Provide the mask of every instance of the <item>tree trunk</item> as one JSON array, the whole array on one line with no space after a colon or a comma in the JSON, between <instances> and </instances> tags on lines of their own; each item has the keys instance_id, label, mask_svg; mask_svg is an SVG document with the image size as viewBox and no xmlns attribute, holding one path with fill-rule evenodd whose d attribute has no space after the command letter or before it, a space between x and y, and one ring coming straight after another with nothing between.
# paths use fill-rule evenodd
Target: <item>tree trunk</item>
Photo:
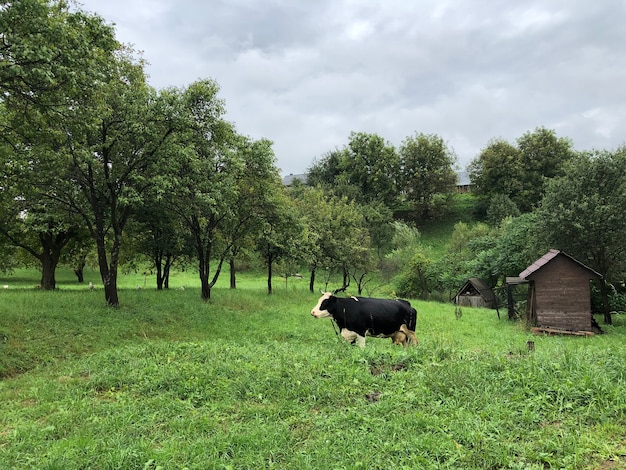
<instances>
[{"instance_id":1,"label":"tree trunk","mask_svg":"<svg viewBox=\"0 0 626 470\"><path fill-rule=\"evenodd\" d=\"M267 283L268 291L268 295L272 294L272 273L273 261L273 257L270 253L268 256L268 274ZM270 251L269 249L268 252Z\"/></svg>"},{"instance_id":2,"label":"tree trunk","mask_svg":"<svg viewBox=\"0 0 626 470\"><path fill-rule=\"evenodd\" d=\"M41 262L42 272L40 284L41 288L45 290L54 290L56 287L55 275L55 271L57 263L52 256L48 253L44 253L41 257Z\"/></svg>"},{"instance_id":3,"label":"tree trunk","mask_svg":"<svg viewBox=\"0 0 626 470\"><path fill-rule=\"evenodd\" d=\"M156 270L156 276L157 290L162 290L164 282L163 267L163 256L161 252L158 252L154 258L154 263Z\"/></svg>"},{"instance_id":4,"label":"tree trunk","mask_svg":"<svg viewBox=\"0 0 626 470\"><path fill-rule=\"evenodd\" d=\"M84 281L84 268L86 264L86 258L82 257L77 263L76 267L74 268L74 272L77 277L78 283L83 283Z\"/></svg>"},{"instance_id":5,"label":"tree trunk","mask_svg":"<svg viewBox=\"0 0 626 470\"><path fill-rule=\"evenodd\" d=\"M609 302L608 291L606 281L602 279L599 283L600 283L600 287L603 305L604 313L604 323L608 325L612 325L612 317L610 313L610 307Z\"/></svg>"},{"instance_id":6,"label":"tree trunk","mask_svg":"<svg viewBox=\"0 0 626 470\"><path fill-rule=\"evenodd\" d=\"M230 288L232 289L236 289L236 273L235 262L234 258L231 258L229 262L230 270Z\"/></svg>"},{"instance_id":7,"label":"tree trunk","mask_svg":"<svg viewBox=\"0 0 626 470\"><path fill-rule=\"evenodd\" d=\"M63 249L71 238L71 235L67 232L55 234L51 232L39 234L39 238L42 248L41 255L37 256L31 251L40 261L42 270L41 283L41 288L45 290L54 290L56 287L55 272Z\"/></svg>"},{"instance_id":8,"label":"tree trunk","mask_svg":"<svg viewBox=\"0 0 626 470\"><path fill-rule=\"evenodd\" d=\"M167 254L166 257L164 265L163 277L164 287L165 289L169 289L169 279L171 267L174 261L174 256L171 254Z\"/></svg>"},{"instance_id":9,"label":"tree trunk","mask_svg":"<svg viewBox=\"0 0 626 470\"><path fill-rule=\"evenodd\" d=\"M316 267L314 264L311 268L310 277L309 288L311 293L314 293L314 288L316 273Z\"/></svg>"},{"instance_id":10,"label":"tree trunk","mask_svg":"<svg viewBox=\"0 0 626 470\"><path fill-rule=\"evenodd\" d=\"M208 276L204 274L201 274L200 278L201 282L201 296L204 301L207 302L210 300L211 293L211 289L210 285L208 281Z\"/></svg>"},{"instance_id":11,"label":"tree trunk","mask_svg":"<svg viewBox=\"0 0 626 470\"><path fill-rule=\"evenodd\" d=\"M110 263L107 262L107 258L106 245L104 232L102 229L98 234L96 242L98 255L98 260L101 277L104 286L105 300L108 306L115 307L119 307L119 299L117 289L117 269L119 253L119 244L121 239L121 235L116 235L111 252L111 256Z\"/></svg>"},{"instance_id":12,"label":"tree trunk","mask_svg":"<svg viewBox=\"0 0 626 470\"><path fill-rule=\"evenodd\" d=\"M114 307L119 307L119 300L117 288L117 272L110 269L108 278L105 280L103 279L104 284L105 298L107 305Z\"/></svg>"}]
</instances>

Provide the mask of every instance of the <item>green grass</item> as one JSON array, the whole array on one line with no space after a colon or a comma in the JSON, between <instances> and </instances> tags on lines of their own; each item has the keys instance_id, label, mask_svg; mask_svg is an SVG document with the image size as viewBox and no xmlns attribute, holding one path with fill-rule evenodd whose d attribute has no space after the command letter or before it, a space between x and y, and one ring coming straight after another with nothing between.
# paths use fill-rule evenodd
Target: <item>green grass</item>
<instances>
[{"instance_id":1,"label":"green grass","mask_svg":"<svg viewBox=\"0 0 626 470\"><path fill-rule=\"evenodd\" d=\"M412 301L419 313L417 333L421 345L407 349L392 345L390 340L369 338L364 350L350 346L337 338L329 320L315 320L308 314L318 297L306 292L306 282L275 283L276 293L267 297L263 278L242 275L239 289L215 288L210 303L202 303L197 286L158 292L152 288L136 290L133 277L123 280L130 288L120 291L121 308L105 308L102 293L63 287L55 292L13 288L0 292L0 426L0 468L83 469L327 468L420 468L603 469L626 468L626 324L619 316L605 335L588 338L531 336L521 325L497 319L495 311L465 308L457 320L453 305ZM535 352L529 352L525 343L535 340Z\"/></svg>"},{"instance_id":2,"label":"green grass","mask_svg":"<svg viewBox=\"0 0 626 470\"><path fill-rule=\"evenodd\" d=\"M428 221L418 226L420 233L422 243L432 249L434 255L438 257L444 254L445 250L445 246L448 242L454 230L454 226L459 222L464 222L468 224L472 224L476 222L475 217L475 207L477 202L476 197L469 193L464 194L456 194L449 212L443 218Z\"/></svg>"}]
</instances>

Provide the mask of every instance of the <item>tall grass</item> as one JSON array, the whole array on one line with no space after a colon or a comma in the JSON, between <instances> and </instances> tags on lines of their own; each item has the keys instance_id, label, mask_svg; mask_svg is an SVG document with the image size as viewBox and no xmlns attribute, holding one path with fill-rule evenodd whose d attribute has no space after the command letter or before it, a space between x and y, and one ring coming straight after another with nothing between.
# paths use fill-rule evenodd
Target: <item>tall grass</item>
<instances>
[{"instance_id":1,"label":"tall grass","mask_svg":"<svg viewBox=\"0 0 626 470\"><path fill-rule=\"evenodd\" d=\"M108 309L96 291L62 289L57 292L11 289L0 292L0 385L0 468L76 469L81 468L167 469L242 468L515 468L621 468L625 467L626 357L624 320L619 316L606 335L583 338L531 336L522 326L498 319L494 311L466 308L458 319L452 305L414 301L418 313L419 347L403 349L386 340L369 338L363 351L338 339L329 320L314 320L308 313L318 298L297 282L278 286L274 295L267 296L261 279L243 279L238 290L218 287L209 303L202 303L197 287L166 291L130 288L121 292L122 308ZM534 353L525 347L528 340L535 341Z\"/></svg>"}]
</instances>

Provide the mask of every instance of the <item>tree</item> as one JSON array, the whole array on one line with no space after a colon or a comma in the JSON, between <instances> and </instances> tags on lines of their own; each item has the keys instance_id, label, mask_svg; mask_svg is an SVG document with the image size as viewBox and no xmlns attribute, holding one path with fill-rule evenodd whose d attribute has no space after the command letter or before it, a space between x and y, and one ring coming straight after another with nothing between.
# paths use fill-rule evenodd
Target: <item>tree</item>
<instances>
[{"instance_id":1,"label":"tree","mask_svg":"<svg viewBox=\"0 0 626 470\"><path fill-rule=\"evenodd\" d=\"M0 82L1 100L10 106L24 109L36 107L47 112L61 114L69 102L83 99L91 94L92 86L101 73L101 60L108 61L109 53L119 49L119 44L115 39L113 28L99 16L69 9L68 2L61 0L0 0L0 28L2 40L0 44Z\"/></svg>"},{"instance_id":2,"label":"tree","mask_svg":"<svg viewBox=\"0 0 626 470\"><path fill-rule=\"evenodd\" d=\"M185 230L189 245L198 262L198 271L201 284L201 296L204 301L209 301L212 288L218 280L224 262L230 251L230 242L222 230L225 224L234 217L236 202L239 196L238 179L243 167L242 154L237 151L237 135L233 126L221 118L225 112L224 103L218 97L219 85L211 80L202 80L192 84L184 90L170 90L181 104L185 130L177 134L174 144L170 149L161 174L167 175L164 181L163 199L180 220ZM217 260L217 267L211 271L213 260Z\"/></svg>"},{"instance_id":3,"label":"tree","mask_svg":"<svg viewBox=\"0 0 626 470\"><path fill-rule=\"evenodd\" d=\"M144 199L144 204L134 211L134 217L130 224L130 237L133 241L131 250L136 254L143 254L149 258L156 272L156 290L168 289L170 271L175 261L184 254L184 239L179 219L170 211L162 200L148 197Z\"/></svg>"},{"instance_id":4,"label":"tree","mask_svg":"<svg viewBox=\"0 0 626 470\"><path fill-rule=\"evenodd\" d=\"M507 196L522 213L529 212L538 205L544 193L545 182L561 174L564 164L574 156L570 139L558 138L553 130L538 128L533 132L528 132L519 138L515 146L501 139L491 141L471 163L469 167L470 177L475 193L483 198L488 206L493 196Z\"/></svg>"},{"instance_id":5,"label":"tree","mask_svg":"<svg viewBox=\"0 0 626 470\"><path fill-rule=\"evenodd\" d=\"M23 123L16 125L11 124L15 116L0 102L1 122L5 130L0 147L0 167L4 170L0 174L0 235L14 246L20 248L38 261L41 272L40 287L46 290L52 290L56 288L55 272L64 248L79 231L79 222L75 216L49 198L50 189L41 184L41 164L42 156L38 150L39 140L25 137L29 133L25 128Z\"/></svg>"},{"instance_id":6,"label":"tree","mask_svg":"<svg viewBox=\"0 0 626 470\"><path fill-rule=\"evenodd\" d=\"M399 167L398 157L394 147L386 142L378 135L372 134L352 132L347 146L340 150L336 150L327 154L321 160L316 162L308 171L307 183L330 190L339 197L346 197L361 204L379 201L390 207L394 205L397 200L397 182Z\"/></svg>"},{"instance_id":7,"label":"tree","mask_svg":"<svg viewBox=\"0 0 626 470\"><path fill-rule=\"evenodd\" d=\"M333 271L341 273L344 287L349 284L351 270L367 266L369 262L370 252L370 241L362 207L352 201L327 194L321 189L308 188L305 192L301 193L296 202L301 219L307 227L307 245L306 252L310 267L310 276L309 289L313 292L317 272L319 268L328 268Z\"/></svg>"},{"instance_id":8,"label":"tree","mask_svg":"<svg viewBox=\"0 0 626 470\"><path fill-rule=\"evenodd\" d=\"M604 319L607 324L612 323L608 298L607 282L622 279L626 268L626 246L623 239L626 234L626 219L623 214L626 203L626 146L613 152L605 151L594 151L581 154L566 166L564 175L549 181L545 195L538 210L538 228L543 237L550 245L567 253L584 263L602 275L604 279L600 284L604 307Z\"/></svg>"},{"instance_id":9,"label":"tree","mask_svg":"<svg viewBox=\"0 0 626 470\"><path fill-rule=\"evenodd\" d=\"M420 219L428 219L434 211L436 203L435 195L450 195L454 193L457 175L453 168L457 159L454 153L439 136L420 133L412 137L406 138L399 149L400 163L402 169L401 186L407 201Z\"/></svg>"},{"instance_id":10,"label":"tree","mask_svg":"<svg viewBox=\"0 0 626 470\"><path fill-rule=\"evenodd\" d=\"M495 197L505 196L511 201L517 201L516 195L521 191L520 173L522 174L520 152L515 146L502 139L497 139L491 141L470 164L468 169L474 193L489 203Z\"/></svg>"},{"instance_id":11,"label":"tree","mask_svg":"<svg viewBox=\"0 0 626 470\"><path fill-rule=\"evenodd\" d=\"M264 213L263 229L257 241L258 250L264 259L267 270L267 294L273 294L273 271L275 263L282 261L285 266L293 265L298 261L302 260L304 255L305 227L295 208L291 204L285 193L280 191L274 193L267 203Z\"/></svg>"},{"instance_id":12,"label":"tree","mask_svg":"<svg viewBox=\"0 0 626 470\"><path fill-rule=\"evenodd\" d=\"M542 127L526 133L516 140L520 153L523 171L519 176L522 188L516 201L521 212L526 212L530 211L539 204L544 193L545 185L547 181L563 174L564 165L574 157L571 140L566 138L557 138L555 131L546 129Z\"/></svg>"},{"instance_id":13,"label":"tree","mask_svg":"<svg viewBox=\"0 0 626 470\"><path fill-rule=\"evenodd\" d=\"M72 120L66 131L67 138L62 147L64 160L54 159L46 174L51 175L55 167L62 180L49 182L50 187L56 188L56 197L81 216L95 241L99 268L104 288L106 303L111 306L118 306L117 276L123 232L134 211L141 206L143 197L148 194L151 187L162 179L159 164L163 150L170 137L182 127L174 101L168 92L157 93L146 84L142 64L135 62L131 56L125 55L111 64L107 81L102 84L102 101L85 104L90 108L81 121Z\"/></svg>"},{"instance_id":14,"label":"tree","mask_svg":"<svg viewBox=\"0 0 626 470\"><path fill-rule=\"evenodd\" d=\"M241 136L237 145L242 162L241 170L236 179L236 183L238 188L236 200L233 204L233 212L232 217L227 218L221 230L230 247L229 257L230 267L230 288L236 288L235 259L246 246L252 250L254 246L253 239L259 237L266 227L266 223L275 209L276 199L284 190L278 170L275 165L275 157L272 148L272 142L266 139L254 140Z\"/></svg>"},{"instance_id":15,"label":"tree","mask_svg":"<svg viewBox=\"0 0 626 470\"><path fill-rule=\"evenodd\" d=\"M73 221L67 207L56 201L59 191L53 183L64 178L64 168L60 157L69 129L68 122L83 111L83 104L91 100L100 88L94 85L102 81L103 75L119 46L114 37L113 29L97 16L69 10L66 1L23 0L18 2L2 1L0 11L0 28L2 39L0 46L0 81L3 139L11 148L10 154L3 152L6 173L15 177L9 184L3 184L2 199L20 202L20 216L11 218L10 211L2 217L6 235L13 238L26 250L42 262L42 288L55 287L54 272L62 249L71 237ZM31 233L26 237L15 235L28 227ZM40 250L32 242L39 238Z\"/></svg>"}]
</instances>

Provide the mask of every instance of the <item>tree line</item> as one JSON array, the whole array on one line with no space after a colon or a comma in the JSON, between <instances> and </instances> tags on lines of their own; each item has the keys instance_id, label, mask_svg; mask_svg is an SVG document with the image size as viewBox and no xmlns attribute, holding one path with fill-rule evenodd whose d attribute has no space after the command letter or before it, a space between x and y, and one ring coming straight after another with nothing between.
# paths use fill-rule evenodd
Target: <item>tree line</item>
<instances>
[{"instance_id":1,"label":"tree line","mask_svg":"<svg viewBox=\"0 0 626 470\"><path fill-rule=\"evenodd\" d=\"M608 310L610 293L624 283L624 253L620 237L624 236L625 150L574 152L571 142L542 127L526 133L513 144L500 139L489 142L469 167L474 193L479 202L476 216L485 223L457 225L443 255L433 253L420 242L419 227L445 216L455 200L456 154L440 136L420 133L406 138L397 149L377 134L352 132L345 146L319 157L307 171L307 183L282 186L270 140L248 138L224 118L226 105L219 97L219 84L207 78L184 87L156 90L147 83L143 61L136 52L116 40L114 28L99 17L55 0L3 1L0 11L0 90L0 123L3 132L0 147L0 269L7 272L26 254L41 266L41 288L55 289L55 269L60 262L72 266L80 280L83 267L93 257L101 275L107 304L118 306L117 278L120 265L132 265L140 257L149 261L157 276L157 288L168 288L169 271L177 262L194 260L201 283L202 299L209 300L213 286L225 268L229 270L231 287L236 287L236 267L247 260L260 259L267 270L268 293L276 273L287 277L307 266L311 291L320 279L328 285L330 273L340 273L344 287L352 281L360 293L376 272L390 274L399 294L423 297L455 288L467 276L481 276L496 286L507 275L519 273L547 247L561 248L605 276L603 296Z\"/></svg>"}]
</instances>

